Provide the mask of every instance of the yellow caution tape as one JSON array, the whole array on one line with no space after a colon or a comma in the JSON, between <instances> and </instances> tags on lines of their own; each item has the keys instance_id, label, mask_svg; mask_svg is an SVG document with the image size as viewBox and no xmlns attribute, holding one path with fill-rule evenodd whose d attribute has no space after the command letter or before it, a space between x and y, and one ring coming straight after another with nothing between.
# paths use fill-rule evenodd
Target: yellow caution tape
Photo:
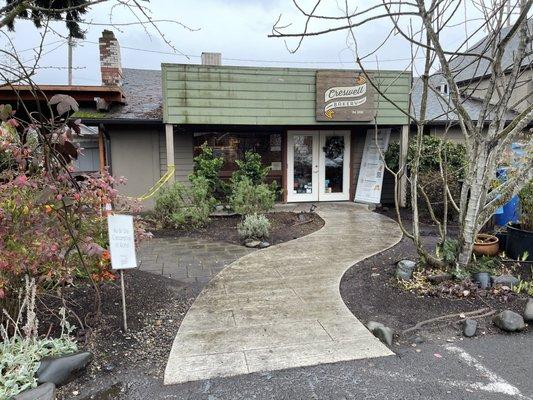
<instances>
[{"instance_id":1,"label":"yellow caution tape","mask_svg":"<svg viewBox=\"0 0 533 400\"><path fill-rule=\"evenodd\" d=\"M171 165L167 166L167 171L149 190L143 195L137 198L137 200L142 201L146 200L156 194L159 189L165 185L174 175L175 171L175 167L174 165Z\"/></svg>"}]
</instances>

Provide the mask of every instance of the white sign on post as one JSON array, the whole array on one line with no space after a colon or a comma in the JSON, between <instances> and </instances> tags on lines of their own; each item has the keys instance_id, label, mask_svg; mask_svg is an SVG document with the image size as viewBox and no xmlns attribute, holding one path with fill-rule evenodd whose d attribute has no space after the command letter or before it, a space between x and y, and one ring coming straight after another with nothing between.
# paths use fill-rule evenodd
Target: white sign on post
<instances>
[{"instance_id":1,"label":"white sign on post","mask_svg":"<svg viewBox=\"0 0 533 400\"><path fill-rule=\"evenodd\" d=\"M108 218L108 229L111 260L112 268L116 270L129 269L137 267L135 248L135 243L133 223L133 217L129 215L110 215Z\"/></svg>"},{"instance_id":2,"label":"white sign on post","mask_svg":"<svg viewBox=\"0 0 533 400\"><path fill-rule=\"evenodd\" d=\"M378 129L376 142L376 133L374 129L369 129L367 132L361 165L357 185L355 197L355 202L372 203L380 203L385 165L380 153L380 149L383 154L387 149L389 141L391 128L385 128L383 129Z\"/></svg>"},{"instance_id":3,"label":"white sign on post","mask_svg":"<svg viewBox=\"0 0 533 400\"><path fill-rule=\"evenodd\" d=\"M120 270L123 313L124 332L128 331L127 320L124 275L123 270L137 267L135 248L135 242L133 221L133 217L129 215L116 215L108 215L108 231L112 268L116 270Z\"/></svg>"}]
</instances>

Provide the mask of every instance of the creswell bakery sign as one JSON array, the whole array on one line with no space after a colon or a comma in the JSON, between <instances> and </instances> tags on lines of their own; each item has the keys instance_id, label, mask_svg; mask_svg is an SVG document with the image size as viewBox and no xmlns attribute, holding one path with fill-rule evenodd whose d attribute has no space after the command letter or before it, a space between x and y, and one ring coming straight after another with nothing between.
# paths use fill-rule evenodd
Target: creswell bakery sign
<instances>
[{"instance_id":1,"label":"creswell bakery sign","mask_svg":"<svg viewBox=\"0 0 533 400\"><path fill-rule=\"evenodd\" d=\"M351 71L317 71L316 80L316 121L371 121L374 114L374 90L367 80L362 74Z\"/></svg>"}]
</instances>

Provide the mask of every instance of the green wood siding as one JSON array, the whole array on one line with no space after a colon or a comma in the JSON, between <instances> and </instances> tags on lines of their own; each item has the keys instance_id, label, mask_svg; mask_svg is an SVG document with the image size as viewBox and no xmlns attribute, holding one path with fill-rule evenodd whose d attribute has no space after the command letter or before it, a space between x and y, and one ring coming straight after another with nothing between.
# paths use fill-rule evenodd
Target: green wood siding
<instances>
[{"instance_id":1,"label":"green wood siding","mask_svg":"<svg viewBox=\"0 0 533 400\"><path fill-rule=\"evenodd\" d=\"M222 124L265 125L331 125L336 123L328 122L316 122L315 117L315 80L316 70L295 68L266 68L223 66L209 66L185 64L162 64L163 86L164 122L176 124ZM405 111L409 110L409 95L411 87L411 79L410 74L397 71L373 71L373 76L380 84L380 88ZM375 100L378 110L377 123L384 125L400 125L408 123L407 117L393 105L377 94ZM367 121L352 124L368 125Z\"/></svg>"}]
</instances>

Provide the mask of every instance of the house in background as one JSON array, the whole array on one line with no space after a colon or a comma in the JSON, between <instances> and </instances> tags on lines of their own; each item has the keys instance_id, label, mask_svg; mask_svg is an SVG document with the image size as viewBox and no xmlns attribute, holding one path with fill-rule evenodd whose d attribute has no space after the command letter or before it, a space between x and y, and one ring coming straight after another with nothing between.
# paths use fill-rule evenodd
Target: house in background
<instances>
[{"instance_id":1,"label":"house in background","mask_svg":"<svg viewBox=\"0 0 533 400\"><path fill-rule=\"evenodd\" d=\"M484 98L490 82L490 66L488 60L473 55L482 55L491 45L489 38L485 37L466 50L467 55L457 56L449 63L461 93L463 105L472 119L477 120L481 112ZM447 82L442 73L437 72L430 77L430 84L435 91L429 91L427 105L428 133L451 140L460 142L464 141L464 137L459 127L456 113L449 109L449 104L446 100L449 95L449 88ZM506 118L509 122L533 103L533 43L533 19L529 19L528 24L528 34L529 38L524 59L521 64L521 71L516 85L511 95L510 108L506 114ZM505 49L502 59L502 66L504 71L508 71L514 66L514 57L519 45L519 35L515 34L510 40ZM420 78L416 78L413 83L412 104L411 110L415 115L419 112L422 93L422 82ZM502 38L506 36L510 28L506 26L498 35ZM499 98L498 93L494 93L491 103L496 104ZM490 111L485 122L487 126L492 120Z\"/></svg>"}]
</instances>

